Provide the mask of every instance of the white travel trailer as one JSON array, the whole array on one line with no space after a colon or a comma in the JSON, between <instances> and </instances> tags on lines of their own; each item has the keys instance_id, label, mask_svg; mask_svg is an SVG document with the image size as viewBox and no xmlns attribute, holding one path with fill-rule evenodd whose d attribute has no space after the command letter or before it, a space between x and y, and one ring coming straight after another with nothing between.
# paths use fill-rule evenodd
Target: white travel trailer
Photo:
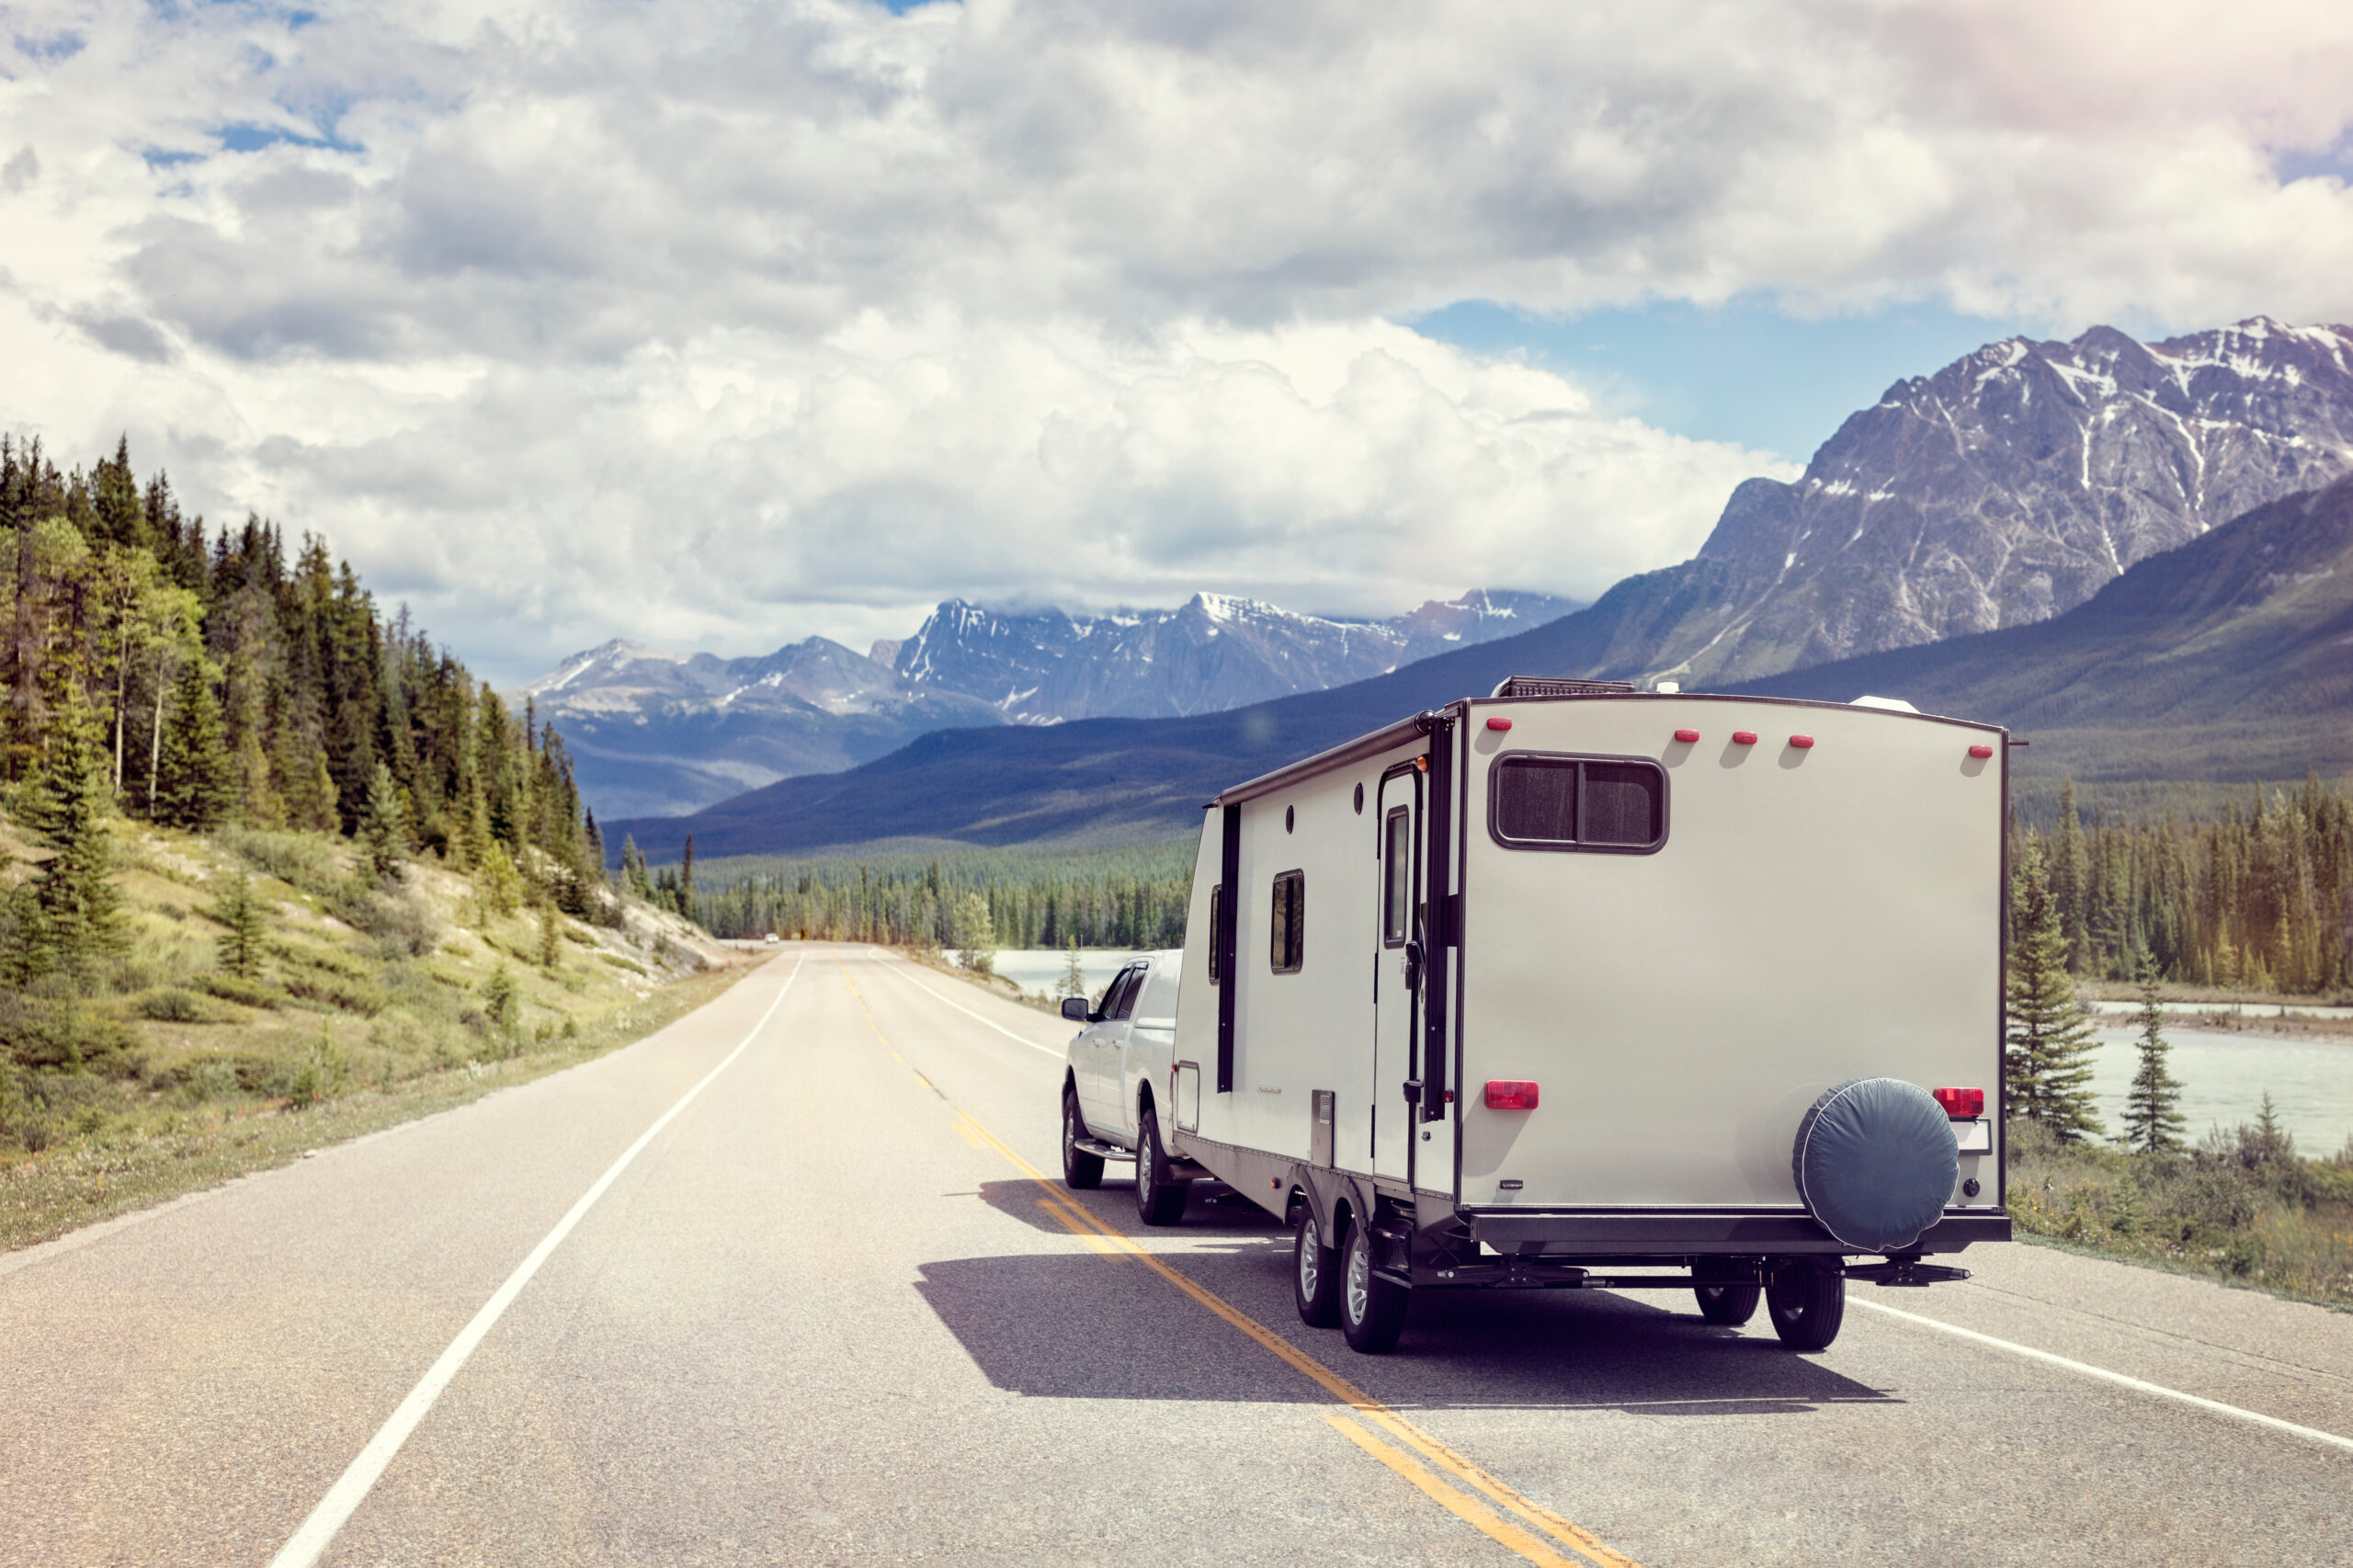
<instances>
[{"instance_id":1,"label":"white travel trailer","mask_svg":"<svg viewBox=\"0 0 2353 1568\"><path fill-rule=\"evenodd\" d=\"M1785 1344L1817 1350L1837 1333L1847 1278L1909 1286L1966 1276L1921 1259L2008 1236L2000 1145L2006 733L1872 698L1849 705L1634 690L1613 683L1513 678L1488 699L1456 701L1226 791L1207 808L1181 965L1161 954L1136 987L1163 996L1176 968L1175 1019L1126 1040L1127 1070L1097 1077L1090 1111L1065 1114L1065 1157L1123 1156L1142 1142L1154 1189L1212 1175L1294 1225L1298 1309L1368 1352L1394 1345L1412 1290L1486 1286L1693 1289L1712 1322L1745 1322L1763 1295Z\"/></svg>"}]
</instances>

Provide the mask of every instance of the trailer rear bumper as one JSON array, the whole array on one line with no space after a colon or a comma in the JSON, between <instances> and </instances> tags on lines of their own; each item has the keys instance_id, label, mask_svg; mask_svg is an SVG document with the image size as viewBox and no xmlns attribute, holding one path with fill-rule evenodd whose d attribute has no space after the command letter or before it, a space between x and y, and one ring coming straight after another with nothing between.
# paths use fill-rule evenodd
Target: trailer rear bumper
<instances>
[{"instance_id":1,"label":"trailer rear bumper","mask_svg":"<svg viewBox=\"0 0 2353 1568\"><path fill-rule=\"evenodd\" d=\"M1775 1254L1851 1254L1854 1249L1840 1243L1802 1210L1768 1212L1648 1210L1618 1212L1506 1210L1460 1209L1454 1212L1475 1242L1522 1256L1589 1255L1612 1256ZM2011 1221L2006 1210L1949 1212L1906 1250L1922 1255L1957 1252L1975 1243L2011 1240Z\"/></svg>"}]
</instances>

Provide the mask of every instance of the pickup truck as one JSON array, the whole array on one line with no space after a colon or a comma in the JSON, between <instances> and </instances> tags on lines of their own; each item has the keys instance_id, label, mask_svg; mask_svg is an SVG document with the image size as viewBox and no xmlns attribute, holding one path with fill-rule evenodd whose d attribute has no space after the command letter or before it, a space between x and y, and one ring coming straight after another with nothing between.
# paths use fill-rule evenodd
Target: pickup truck
<instances>
[{"instance_id":1,"label":"pickup truck","mask_svg":"<svg viewBox=\"0 0 2353 1568\"><path fill-rule=\"evenodd\" d=\"M1171 1151L1159 1098L1170 1082L1183 950L1170 949L1139 954L1120 969L1097 1004L1077 996L1062 1003L1063 1017L1083 1026L1067 1046L1062 1101L1062 1145L1064 1179L1073 1189L1098 1187L1106 1162L1137 1162L1136 1200L1139 1216L1149 1225L1174 1225L1182 1219L1191 1183L1211 1176L1207 1169Z\"/></svg>"}]
</instances>

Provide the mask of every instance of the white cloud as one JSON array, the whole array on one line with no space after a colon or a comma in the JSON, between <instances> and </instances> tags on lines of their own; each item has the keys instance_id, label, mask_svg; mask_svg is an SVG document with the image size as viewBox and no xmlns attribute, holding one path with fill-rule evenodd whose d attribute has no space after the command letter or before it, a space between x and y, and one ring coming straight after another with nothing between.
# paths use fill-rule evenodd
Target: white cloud
<instances>
[{"instance_id":1,"label":"white cloud","mask_svg":"<svg viewBox=\"0 0 2353 1568\"><path fill-rule=\"evenodd\" d=\"M461 647L507 675L611 632L747 650L811 630L881 635L945 593L1100 604L1221 587L1315 608L1392 608L1431 591L1492 582L1586 594L1692 549L1732 484L1773 460L1614 419L1559 378L1434 346L1388 320L1469 296L1560 312L1657 296L1712 301L1762 290L1814 311L1912 297L2055 323L2121 316L2192 327L2261 311L2302 320L2353 316L2353 199L2334 176L2280 184L2276 161L2339 144L2353 19L2293 5L2239 5L2223 37L2203 6L1200 4L938 4L900 18L868 5L391 5L290 10L36 3L14 7L0 64L1 422L86 450L121 428L215 515L255 506L330 538Z\"/></svg>"}]
</instances>

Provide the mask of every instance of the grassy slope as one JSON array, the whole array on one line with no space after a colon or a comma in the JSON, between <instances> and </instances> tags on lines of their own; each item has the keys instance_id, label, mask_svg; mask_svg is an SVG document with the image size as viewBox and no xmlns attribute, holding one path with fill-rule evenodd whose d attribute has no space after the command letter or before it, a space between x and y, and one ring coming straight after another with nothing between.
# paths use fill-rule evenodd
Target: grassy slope
<instances>
[{"instance_id":1,"label":"grassy slope","mask_svg":"<svg viewBox=\"0 0 2353 1568\"><path fill-rule=\"evenodd\" d=\"M0 1067L0 1247L15 1247L299 1155L302 1151L462 1103L497 1087L563 1068L638 1038L713 996L750 969L680 921L632 905L622 931L563 920L555 967L539 966L540 925L528 911L480 921L467 881L435 866L413 866L396 895L373 894L358 879L349 846L306 835L228 835L216 841L121 823L117 826L126 941L83 1001L35 997L51 1015L69 1006L88 1059L73 1068ZM220 981L214 949L225 927L210 914L241 864L267 909L267 956L257 989ZM516 986L517 1011L506 1028L488 1018L487 984L502 966ZM20 877L31 851L19 832L0 817L0 843ZM250 997L240 1002L208 993L208 984Z\"/></svg>"}]
</instances>

